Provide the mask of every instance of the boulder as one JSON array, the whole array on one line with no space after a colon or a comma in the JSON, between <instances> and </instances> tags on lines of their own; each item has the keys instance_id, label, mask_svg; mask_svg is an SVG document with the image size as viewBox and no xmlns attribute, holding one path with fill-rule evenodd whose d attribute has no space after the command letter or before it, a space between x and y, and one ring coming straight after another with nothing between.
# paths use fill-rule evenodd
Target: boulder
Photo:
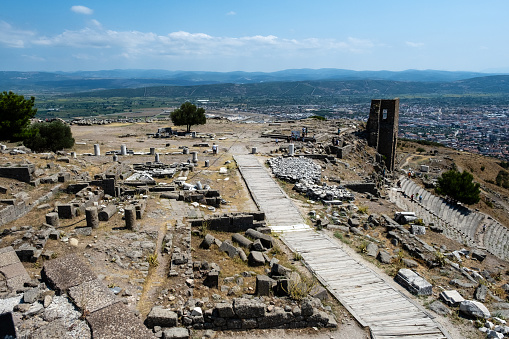
<instances>
[{"instance_id":1,"label":"boulder","mask_svg":"<svg viewBox=\"0 0 509 339\"><path fill-rule=\"evenodd\" d=\"M204 238L200 245L200 248L207 249L209 249L215 241L215 239L212 235L208 234L204 236Z\"/></svg>"},{"instance_id":2,"label":"boulder","mask_svg":"<svg viewBox=\"0 0 509 339\"><path fill-rule=\"evenodd\" d=\"M380 250L378 254L377 258L381 263L388 264L392 263L392 257L388 252L384 250Z\"/></svg>"}]
</instances>

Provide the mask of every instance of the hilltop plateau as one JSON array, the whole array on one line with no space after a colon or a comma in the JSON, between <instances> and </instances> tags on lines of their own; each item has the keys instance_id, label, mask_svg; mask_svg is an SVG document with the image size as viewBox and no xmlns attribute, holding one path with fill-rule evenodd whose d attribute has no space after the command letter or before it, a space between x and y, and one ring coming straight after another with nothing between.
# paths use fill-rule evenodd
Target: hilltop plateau
<instances>
[{"instance_id":1,"label":"hilltop plateau","mask_svg":"<svg viewBox=\"0 0 509 339\"><path fill-rule=\"evenodd\" d=\"M14 261L8 265L0 259L0 313L9 313L19 337L49 337L49 333L59 333L61 337L125 338L125 330L130 325L132 337L171 337L178 328L185 332L181 337L364 338L387 327L387 335L405 337L412 325L385 318L384 302L366 304L375 314L368 321L355 307L358 297L340 295L340 291L323 285L326 274L321 273L310 253L314 249L311 243L301 249L290 245L291 237L300 232L278 233L271 222L271 214L285 214L287 211L262 210L263 200L272 199L268 188L262 199L247 178L249 166L241 168L240 159L254 159L279 186L280 200L289 200L300 214L307 231L328 240L336 248L367 270L428 320L433 337L480 338L487 335L475 326L493 330L509 316L509 191L495 184L497 174L503 169L499 160L436 146L421 145L413 141L399 141L393 173L384 171L373 148L366 146L365 123L352 120L316 120L314 119L253 123L264 116L245 114L245 120L251 123L228 121L239 114L216 110L206 125L193 126L193 133L176 135L170 120L148 119L140 123L121 122L99 125L71 125L76 144L74 148L58 154L35 154L8 143L0 156L2 168L28 168L30 180L1 177L0 248ZM433 182L442 172L454 167L471 172L481 185L481 202L472 206L457 205L439 198L433 189ZM313 186L302 187L304 179L290 180L275 176L266 161L273 158L305 160L319 168L320 178ZM402 268L410 268L432 286L431 293L417 298L394 280ZM482 303L491 314L473 316L440 296L443 291L457 290L464 299ZM367 273L337 280L351 286L369 285ZM415 212L417 219L399 224L394 219L397 212ZM291 132L306 128L309 139L290 141ZM341 157L331 149L336 138L342 141ZM129 117L157 115L161 110L146 110ZM324 266L332 250L324 248L321 262ZM303 163L297 165L297 171L304 175ZM421 201L413 198L414 193L425 197ZM260 312L256 317L242 312ZM163 130L172 126L172 135ZM398 314L412 313L402 308ZM295 155L290 157L292 143ZM481 317L492 323L493 329Z\"/></svg>"}]
</instances>

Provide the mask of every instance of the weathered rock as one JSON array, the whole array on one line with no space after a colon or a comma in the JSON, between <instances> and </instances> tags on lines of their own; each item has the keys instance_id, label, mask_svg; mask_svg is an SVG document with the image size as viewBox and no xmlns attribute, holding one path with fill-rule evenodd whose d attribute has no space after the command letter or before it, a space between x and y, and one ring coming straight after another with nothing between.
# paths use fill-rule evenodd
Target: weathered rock
<instances>
[{"instance_id":1,"label":"weathered rock","mask_svg":"<svg viewBox=\"0 0 509 339\"><path fill-rule=\"evenodd\" d=\"M226 240L225 241L224 240L219 248L219 249L224 252L227 252L228 256L231 258L238 256L238 252L235 246L232 245L230 241Z\"/></svg>"},{"instance_id":2,"label":"weathered rock","mask_svg":"<svg viewBox=\"0 0 509 339\"><path fill-rule=\"evenodd\" d=\"M480 284L476 289L474 294L474 298L479 301L484 302L486 301L486 298L488 290L487 286L483 284Z\"/></svg>"},{"instance_id":3,"label":"weathered rock","mask_svg":"<svg viewBox=\"0 0 509 339\"><path fill-rule=\"evenodd\" d=\"M181 327L174 327L172 328L168 328L163 331L163 339L188 339L190 336L189 330L187 328Z\"/></svg>"},{"instance_id":4,"label":"weathered rock","mask_svg":"<svg viewBox=\"0 0 509 339\"><path fill-rule=\"evenodd\" d=\"M161 306L153 306L146 319L146 323L149 328L153 328L154 326L169 327L173 327L177 326L178 315L174 312L168 309L165 309Z\"/></svg>"},{"instance_id":5,"label":"weathered rock","mask_svg":"<svg viewBox=\"0 0 509 339\"><path fill-rule=\"evenodd\" d=\"M200 245L200 248L209 249L215 241L215 239L212 235L208 234L204 236L204 238Z\"/></svg>"},{"instance_id":6,"label":"weathered rock","mask_svg":"<svg viewBox=\"0 0 509 339\"><path fill-rule=\"evenodd\" d=\"M219 285L219 272L215 270L211 270L211 271L207 273L207 277L205 279L203 283L204 285L210 288L217 288Z\"/></svg>"},{"instance_id":7,"label":"weathered rock","mask_svg":"<svg viewBox=\"0 0 509 339\"><path fill-rule=\"evenodd\" d=\"M367 245L366 250L367 255L374 257L377 257L378 253L378 247L375 243L371 242Z\"/></svg>"},{"instance_id":8,"label":"weathered rock","mask_svg":"<svg viewBox=\"0 0 509 339\"><path fill-rule=\"evenodd\" d=\"M456 286L464 288L471 288L477 286L477 283L471 283L463 280L457 279L452 279L449 283L454 286Z\"/></svg>"},{"instance_id":9,"label":"weathered rock","mask_svg":"<svg viewBox=\"0 0 509 339\"><path fill-rule=\"evenodd\" d=\"M260 239L256 239L252 244L251 246L251 250L254 251L264 252L266 250L262 244Z\"/></svg>"},{"instance_id":10,"label":"weathered rock","mask_svg":"<svg viewBox=\"0 0 509 339\"><path fill-rule=\"evenodd\" d=\"M473 250L471 255L473 259L477 260L481 262L486 258L487 254L487 253L481 250L477 249L476 249L474 250Z\"/></svg>"},{"instance_id":11,"label":"weathered rock","mask_svg":"<svg viewBox=\"0 0 509 339\"><path fill-rule=\"evenodd\" d=\"M253 242L242 235L237 233L233 235L232 236L232 241L237 243L241 246L245 248L250 249L253 244Z\"/></svg>"},{"instance_id":12,"label":"weathered rock","mask_svg":"<svg viewBox=\"0 0 509 339\"><path fill-rule=\"evenodd\" d=\"M415 261L411 259L405 258L403 258L402 261L405 266L409 268L413 268L418 267L418 263Z\"/></svg>"},{"instance_id":13,"label":"weathered rock","mask_svg":"<svg viewBox=\"0 0 509 339\"><path fill-rule=\"evenodd\" d=\"M384 250L380 250L378 254L377 258L381 263L388 264L392 263L392 257L388 252Z\"/></svg>"},{"instance_id":14,"label":"weathered rock","mask_svg":"<svg viewBox=\"0 0 509 339\"><path fill-rule=\"evenodd\" d=\"M482 318L487 319L491 316L489 311L482 303L475 301L468 300L464 300L464 301L460 303L460 312L471 318Z\"/></svg>"},{"instance_id":15,"label":"weathered rock","mask_svg":"<svg viewBox=\"0 0 509 339\"><path fill-rule=\"evenodd\" d=\"M248 264L251 266L263 266L265 263L265 259L262 253L257 251L251 251L248 257Z\"/></svg>"},{"instance_id":16,"label":"weathered rock","mask_svg":"<svg viewBox=\"0 0 509 339\"><path fill-rule=\"evenodd\" d=\"M450 309L444 304L441 302L437 300L436 300L429 305L429 308L436 313L444 316L449 315L452 313Z\"/></svg>"}]
</instances>

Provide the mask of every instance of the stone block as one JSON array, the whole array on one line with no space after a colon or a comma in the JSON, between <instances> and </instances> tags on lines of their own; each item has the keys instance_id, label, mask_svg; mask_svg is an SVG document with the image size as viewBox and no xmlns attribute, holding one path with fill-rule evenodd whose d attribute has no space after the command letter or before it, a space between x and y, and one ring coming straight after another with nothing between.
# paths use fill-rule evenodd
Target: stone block
<instances>
[{"instance_id":1,"label":"stone block","mask_svg":"<svg viewBox=\"0 0 509 339\"><path fill-rule=\"evenodd\" d=\"M68 292L69 296L73 301L76 306L82 310L86 310L90 312L94 312L100 309L111 305L116 302L115 296L110 291L100 280L97 279L88 281L76 286L70 287Z\"/></svg>"},{"instance_id":2,"label":"stone block","mask_svg":"<svg viewBox=\"0 0 509 339\"><path fill-rule=\"evenodd\" d=\"M248 264L251 266L263 266L265 263L265 259L262 252L255 251L251 251L248 257Z\"/></svg>"},{"instance_id":3,"label":"stone block","mask_svg":"<svg viewBox=\"0 0 509 339\"><path fill-rule=\"evenodd\" d=\"M219 272L214 270L211 270L207 275L203 283L206 286L210 288L218 288L219 284Z\"/></svg>"},{"instance_id":4,"label":"stone block","mask_svg":"<svg viewBox=\"0 0 509 339\"><path fill-rule=\"evenodd\" d=\"M273 328L278 327L287 323L291 321L293 317L291 313L285 312L283 308L279 307L275 307L270 313L266 313L265 317L263 319L259 324L259 328Z\"/></svg>"},{"instance_id":5,"label":"stone block","mask_svg":"<svg viewBox=\"0 0 509 339\"><path fill-rule=\"evenodd\" d=\"M57 206L58 216L61 219L71 219L75 217L76 215L76 207L71 204L61 204Z\"/></svg>"},{"instance_id":6,"label":"stone block","mask_svg":"<svg viewBox=\"0 0 509 339\"><path fill-rule=\"evenodd\" d=\"M432 295L432 285L419 275L415 272L409 269L400 269L396 275L395 280L412 293L418 295Z\"/></svg>"},{"instance_id":7,"label":"stone block","mask_svg":"<svg viewBox=\"0 0 509 339\"><path fill-rule=\"evenodd\" d=\"M166 309L161 306L153 306L146 319L146 323L149 328L153 328L154 326L169 327L173 327L177 326L178 316L176 313L168 309Z\"/></svg>"},{"instance_id":8,"label":"stone block","mask_svg":"<svg viewBox=\"0 0 509 339\"><path fill-rule=\"evenodd\" d=\"M67 292L70 287L76 286L84 282L93 280L97 278L90 268L75 254L71 254L66 256L51 260L45 262L41 274L42 279L47 283L49 287L57 291L58 293Z\"/></svg>"},{"instance_id":9,"label":"stone block","mask_svg":"<svg viewBox=\"0 0 509 339\"><path fill-rule=\"evenodd\" d=\"M255 294L259 296L269 296L272 294L273 288L276 284L275 280L265 275L257 275L256 278L256 285Z\"/></svg>"},{"instance_id":10,"label":"stone block","mask_svg":"<svg viewBox=\"0 0 509 339\"><path fill-rule=\"evenodd\" d=\"M153 333L144 326L140 319L133 314L123 303L117 301L117 303L94 312L87 316L86 320L90 327L94 339L123 339L127 338L138 339L154 339L156 338Z\"/></svg>"},{"instance_id":11,"label":"stone block","mask_svg":"<svg viewBox=\"0 0 509 339\"><path fill-rule=\"evenodd\" d=\"M265 304L251 299L241 298L235 298L233 304L233 308L235 313L238 317L242 319L247 318L257 318L264 317L266 312L265 311Z\"/></svg>"},{"instance_id":12,"label":"stone block","mask_svg":"<svg viewBox=\"0 0 509 339\"><path fill-rule=\"evenodd\" d=\"M221 303L217 303L215 306L215 312L217 312L218 316L222 318L231 318L235 316L235 313L232 304L227 302L223 302Z\"/></svg>"},{"instance_id":13,"label":"stone block","mask_svg":"<svg viewBox=\"0 0 509 339\"><path fill-rule=\"evenodd\" d=\"M174 328L170 328L164 329L163 334L163 339L186 339L190 338L190 333L188 329L183 327L172 327Z\"/></svg>"}]
</instances>

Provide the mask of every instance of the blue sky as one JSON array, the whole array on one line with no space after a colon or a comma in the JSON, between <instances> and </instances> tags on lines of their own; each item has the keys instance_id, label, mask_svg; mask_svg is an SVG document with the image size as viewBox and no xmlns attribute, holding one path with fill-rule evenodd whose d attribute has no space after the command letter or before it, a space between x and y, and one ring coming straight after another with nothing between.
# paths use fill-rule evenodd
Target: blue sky
<instances>
[{"instance_id":1,"label":"blue sky","mask_svg":"<svg viewBox=\"0 0 509 339\"><path fill-rule=\"evenodd\" d=\"M129 68L204 71L259 71L266 72L295 68L337 68L357 70L383 70L430 69L456 71L509 71L509 1L432 0L424 1L382 1L272 0L268 1L174 0L117 1L107 0L72 1L66 0L16 0L2 3L0 14L0 70L39 71L59 71L125 69Z\"/></svg>"}]
</instances>

